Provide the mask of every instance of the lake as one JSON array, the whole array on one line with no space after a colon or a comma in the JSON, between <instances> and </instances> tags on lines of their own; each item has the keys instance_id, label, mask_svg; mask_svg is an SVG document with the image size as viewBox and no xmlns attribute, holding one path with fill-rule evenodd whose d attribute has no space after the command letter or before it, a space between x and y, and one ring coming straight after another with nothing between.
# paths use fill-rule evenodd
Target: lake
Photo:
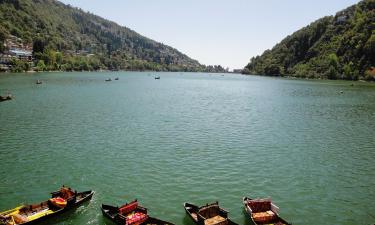
<instances>
[{"instance_id":1,"label":"lake","mask_svg":"<svg viewBox=\"0 0 375 225\"><path fill-rule=\"evenodd\" d=\"M45 224L112 224L104 219L99 208L102 203L120 205L136 198L149 209L149 215L179 224L188 225L193 224L186 215L182 206L185 201L201 204L218 200L223 207L230 211L230 217L240 224L252 224L243 209L242 197L271 197L280 208L281 216L294 224L337 224L346 225L375 223L375 109L375 84L343 81L299 80L223 74L134 72L92 73L70 73L0 74L0 91L3 95L8 89L15 96L14 100L0 103L0 156L1 160L0 211L15 207L21 203L35 203L49 198L49 193L64 184L80 190L93 189L96 193L90 203ZM119 81L105 82L108 77L120 77ZM44 80L42 85L34 84L37 79ZM160 76L161 80L155 80L153 76Z\"/></svg>"}]
</instances>

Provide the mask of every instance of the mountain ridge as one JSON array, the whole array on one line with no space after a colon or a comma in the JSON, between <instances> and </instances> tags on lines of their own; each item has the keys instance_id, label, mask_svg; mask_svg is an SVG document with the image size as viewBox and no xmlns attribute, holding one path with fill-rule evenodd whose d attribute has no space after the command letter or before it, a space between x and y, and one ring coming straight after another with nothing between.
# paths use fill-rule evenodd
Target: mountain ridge
<instances>
[{"instance_id":1,"label":"mountain ridge","mask_svg":"<svg viewBox=\"0 0 375 225\"><path fill-rule=\"evenodd\" d=\"M375 31L375 0L363 0L357 4L340 11L333 16L327 16L317 20L288 36L270 50L266 50L262 55L253 57L243 70L243 74L254 74L270 76L291 76L300 77L356 80L358 79L375 80Z\"/></svg>"},{"instance_id":2,"label":"mountain ridge","mask_svg":"<svg viewBox=\"0 0 375 225\"><path fill-rule=\"evenodd\" d=\"M85 11L79 8L68 5L56 0L0 0L0 43L6 43L9 38L20 39L23 45L33 45L33 56L37 70L97 70L101 69L120 70L144 70L167 71L196 71L219 70L223 67L207 67L174 48L146 37L127 27ZM13 68L21 67L21 70L27 69L25 63L11 61ZM8 51L7 46L1 46L0 52Z\"/></svg>"}]
</instances>

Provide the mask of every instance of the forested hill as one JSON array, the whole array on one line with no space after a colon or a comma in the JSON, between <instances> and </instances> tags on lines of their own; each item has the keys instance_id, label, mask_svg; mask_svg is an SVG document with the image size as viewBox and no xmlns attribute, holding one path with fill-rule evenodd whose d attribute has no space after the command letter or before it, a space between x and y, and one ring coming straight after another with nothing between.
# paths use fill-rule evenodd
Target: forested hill
<instances>
[{"instance_id":1,"label":"forested hill","mask_svg":"<svg viewBox=\"0 0 375 225\"><path fill-rule=\"evenodd\" d=\"M144 37L129 29L95 15L54 0L0 0L0 53L7 50L3 43L9 42L9 38L19 41L25 46L32 46L34 61L40 70L95 70L99 69L146 70L181 71L193 71L220 68L218 67L206 67L173 48Z\"/></svg>"},{"instance_id":2,"label":"forested hill","mask_svg":"<svg viewBox=\"0 0 375 225\"><path fill-rule=\"evenodd\" d=\"M244 73L275 76L291 75L291 76L315 78L342 79L354 80L359 79L375 80L375 40L375 0L363 0L357 4L339 12L334 16L325 17L316 21L304 28L287 37L270 50L266 50L261 56L253 57L248 65L244 68Z\"/></svg>"}]
</instances>

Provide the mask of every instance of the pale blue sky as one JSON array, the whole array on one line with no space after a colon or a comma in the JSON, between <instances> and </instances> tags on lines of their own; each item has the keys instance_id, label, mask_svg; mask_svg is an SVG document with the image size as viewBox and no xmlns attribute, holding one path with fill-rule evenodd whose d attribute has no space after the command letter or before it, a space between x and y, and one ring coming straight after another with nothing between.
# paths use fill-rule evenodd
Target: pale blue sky
<instances>
[{"instance_id":1,"label":"pale blue sky","mask_svg":"<svg viewBox=\"0 0 375 225\"><path fill-rule=\"evenodd\" d=\"M236 68L243 68L248 62L251 57L260 54L265 50L271 48L285 37L293 32L326 15L332 15L341 10L360 1L358 0L61 0L61 1L83 9L130 28L143 35L155 40L171 46L206 65L220 64L225 67Z\"/></svg>"}]
</instances>

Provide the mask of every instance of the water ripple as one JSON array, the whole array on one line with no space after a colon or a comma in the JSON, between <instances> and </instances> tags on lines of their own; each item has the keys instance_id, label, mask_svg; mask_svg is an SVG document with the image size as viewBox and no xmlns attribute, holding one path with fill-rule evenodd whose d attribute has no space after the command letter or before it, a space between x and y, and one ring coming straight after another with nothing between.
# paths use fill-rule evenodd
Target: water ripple
<instances>
[{"instance_id":1,"label":"water ripple","mask_svg":"<svg viewBox=\"0 0 375 225\"><path fill-rule=\"evenodd\" d=\"M0 77L0 89L10 89L17 99L0 105L0 156L2 160L0 171L0 211L13 207L22 202L37 202L48 198L48 193L64 183L81 189L93 189L97 192L91 202L73 212L46 224L111 224L101 216L99 208L101 203L120 205L137 197L148 208L151 215L180 224L191 225L182 208L182 202L189 201L201 204L217 200L230 211L230 215L236 222L249 224L249 219L243 212L241 197L247 195L254 197L271 197L280 206L282 215L295 224L372 224L375 216L369 209L374 208L375 161L373 130L375 126L375 85L358 84L351 88L346 82L314 81L302 81L228 75L224 77L205 74L160 73L161 82L157 82L145 73L71 73L51 75L42 73L33 75L5 75ZM103 81L103 76L121 76L121 80L109 84ZM33 85L35 79L43 79L46 84L40 87Z\"/></svg>"}]
</instances>

